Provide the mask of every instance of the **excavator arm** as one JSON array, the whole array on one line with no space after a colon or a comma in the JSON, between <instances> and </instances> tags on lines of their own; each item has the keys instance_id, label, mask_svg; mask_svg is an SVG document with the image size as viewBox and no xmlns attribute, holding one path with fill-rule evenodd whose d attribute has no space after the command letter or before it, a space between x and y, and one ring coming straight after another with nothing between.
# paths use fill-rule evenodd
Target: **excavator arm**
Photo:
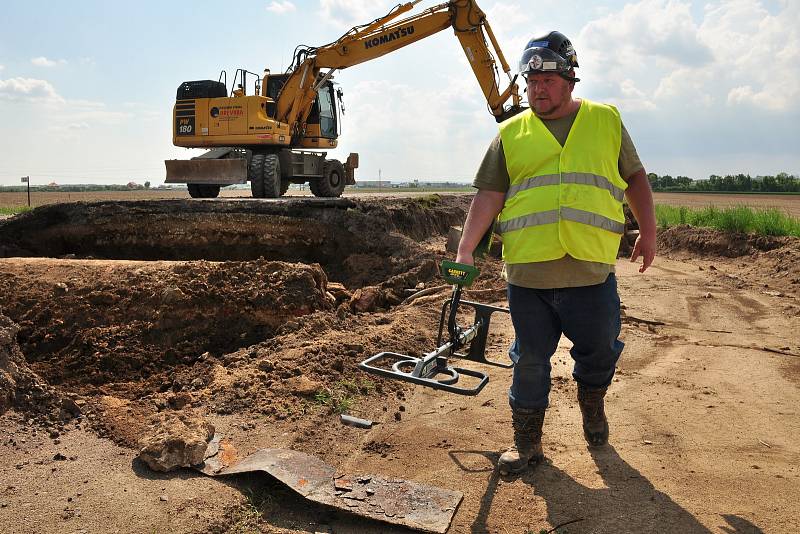
<instances>
[{"instance_id":1,"label":"excavator arm","mask_svg":"<svg viewBox=\"0 0 800 534\"><path fill-rule=\"evenodd\" d=\"M515 75L513 76L484 14L473 0L453 0L428 9L416 15L391 23L396 18L412 9L421 0L415 0L398 6L386 15L368 24L353 28L336 41L325 46L299 48L287 79L276 101L277 119L290 125L294 134L302 134L318 90L332 75L335 71L378 58L451 27L459 40L487 101L488 107L498 122L522 110ZM495 58L487 42L487 36L509 81L506 89L500 89ZM504 107L509 98L513 101L509 108Z\"/></svg>"}]
</instances>

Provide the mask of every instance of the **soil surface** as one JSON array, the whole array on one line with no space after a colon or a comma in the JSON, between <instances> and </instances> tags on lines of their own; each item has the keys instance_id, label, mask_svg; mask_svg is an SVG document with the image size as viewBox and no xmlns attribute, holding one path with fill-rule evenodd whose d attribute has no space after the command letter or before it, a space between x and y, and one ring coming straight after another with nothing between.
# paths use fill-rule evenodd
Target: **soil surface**
<instances>
[{"instance_id":1,"label":"soil surface","mask_svg":"<svg viewBox=\"0 0 800 534\"><path fill-rule=\"evenodd\" d=\"M313 505L266 476L244 475L211 479L189 469L157 474L137 459L138 443L153 417L179 411L200 414L245 455L261 448L289 448L313 454L344 473L368 473L404 478L465 493L449 533L538 534L559 527L557 533L731 532L797 532L800 506L800 389L800 240L755 238L681 227L660 234L660 257L644 275L622 257L617 267L626 348L607 399L612 445L588 450L583 440L566 338L553 359L553 385L544 436L546 461L518 477L500 477L494 466L512 436L507 398L510 370L468 362L459 365L489 373L489 385L476 397L455 395L377 377L357 369L358 362L383 350L416 355L435 348L440 307L450 293L437 274L436 263L453 255L444 250L448 227L463 222L470 197L433 195L412 199L319 201L189 201L81 203L49 206L0 222L0 306L0 496L0 532L150 532L401 533L410 531ZM469 300L506 305L499 259L480 260L481 276L465 295ZM505 314L494 314L486 355L503 362L514 332ZM340 411L377 422L370 430L341 425ZM466 326L472 317L462 312L459 319Z\"/></svg>"}]
</instances>

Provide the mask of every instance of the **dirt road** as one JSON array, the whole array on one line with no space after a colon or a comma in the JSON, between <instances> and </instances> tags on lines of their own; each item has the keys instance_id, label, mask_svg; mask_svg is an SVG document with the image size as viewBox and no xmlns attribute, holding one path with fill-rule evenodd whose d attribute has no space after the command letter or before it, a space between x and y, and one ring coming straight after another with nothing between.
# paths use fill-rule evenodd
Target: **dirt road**
<instances>
[{"instance_id":1,"label":"dirt road","mask_svg":"<svg viewBox=\"0 0 800 534\"><path fill-rule=\"evenodd\" d=\"M450 529L451 533L539 534L560 525L558 533L746 533L788 533L800 531L800 413L800 303L797 299L796 269L783 277L764 278L784 249L744 258L699 257L690 251L672 251L643 275L622 259L616 268L625 315L622 338L627 345L607 401L612 445L589 451L583 442L566 338L553 359L553 389L545 426L545 463L518 477L500 478L495 468L498 454L510 441L511 430L506 398L510 371L489 367L490 383L477 397L463 397L362 376L354 364L379 350L413 351L432 344L438 307L447 293L363 313L318 310L275 332L273 339L229 351L170 369L155 369L147 380L126 369L118 379L92 385L76 377L63 377L62 389L77 391L86 415L57 427L36 424L32 416L12 410L0 418L0 532L275 532L400 533L409 531L343 515L304 501L278 484L253 475L211 480L188 470L156 475L135 459L136 451L126 439L138 433L148 412L182 394L245 454L263 447L287 447L315 454L344 472L397 476L465 493ZM27 271L41 288L67 282L71 291L116 280L134 293L145 278L147 292L161 294L161 278L182 289L182 275L212 279L219 263L82 261L78 270L67 259L0 259L0 278L20 282ZM381 422L370 431L342 426L329 407L274 378L280 370L324 384L359 384L349 412ZM476 299L503 302L498 261L485 262ZM509 320L496 317L489 349L500 360L513 335ZM9 305L22 301L35 308L37 301L21 294L3 305L25 329L26 311ZM414 249L419 256L443 250L444 238L436 235ZM212 378L190 388L180 376ZM97 305L125 309L108 295ZM42 357L35 368L47 374ZM319 287L310 282L309 296ZM280 269L270 262L263 269Z\"/></svg>"}]
</instances>

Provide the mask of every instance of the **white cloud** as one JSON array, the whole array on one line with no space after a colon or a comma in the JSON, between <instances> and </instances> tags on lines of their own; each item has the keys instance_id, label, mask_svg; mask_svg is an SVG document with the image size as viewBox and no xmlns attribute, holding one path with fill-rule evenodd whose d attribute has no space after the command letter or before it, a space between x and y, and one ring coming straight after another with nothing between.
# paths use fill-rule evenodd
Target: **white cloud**
<instances>
[{"instance_id":1,"label":"white cloud","mask_svg":"<svg viewBox=\"0 0 800 534\"><path fill-rule=\"evenodd\" d=\"M323 18L338 26L349 28L353 26L365 24L383 16L389 11L389 2L386 0L376 0L368 2L361 0L319 0Z\"/></svg>"},{"instance_id":2,"label":"white cloud","mask_svg":"<svg viewBox=\"0 0 800 534\"><path fill-rule=\"evenodd\" d=\"M711 50L698 39L698 32L690 11L690 3L677 0L644 0L625 5L622 10L590 22L582 29L579 38L581 45L585 50L584 55L592 59L594 63L606 68L623 69L635 64L659 62L674 65L701 65L711 61Z\"/></svg>"},{"instance_id":3,"label":"white cloud","mask_svg":"<svg viewBox=\"0 0 800 534\"><path fill-rule=\"evenodd\" d=\"M67 123L69 124L50 126L49 129L50 131L59 132L68 132L75 131L86 130L90 129L90 125L85 122L79 122L77 123Z\"/></svg>"},{"instance_id":4,"label":"white cloud","mask_svg":"<svg viewBox=\"0 0 800 534\"><path fill-rule=\"evenodd\" d=\"M296 7L291 1L285 0L273 0L270 4L266 9L271 12L278 14L284 14L288 12L295 11Z\"/></svg>"},{"instance_id":5,"label":"white cloud","mask_svg":"<svg viewBox=\"0 0 800 534\"><path fill-rule=\"evenodd\" d=\"M5 67L2 65L0 65L0 71L2 71Z\"/></svg>"},{"instance_id":6,"label":"white cloud","mask_svg":"<svg viewBox=\"0 0 800 534\"><path fill-rule=\"evenodd\" d=\"M53 67L59 65L63 65L67 63L67 61L63 59L55 60L48 59L47 57L41 56L40 57L32 58L31 63L36 66L45 67Z\"/></svg>"},{"instance_id":7,"label":"white cloud","mask_svg":"<svg viewBox=\"0 0 800 534\"><path fill-rule=\"evenodd\" d=\"M80 124L85 123L92 124L115 125L134 118L134 114L129 112L117 111L108 110L106 104L101 102L82 100L69 100L66 105L58 112L52 114L52 119L62 125L71 124Z\"/></svg>"},{"instance_id":8,"label":"white cloud","mask_svg":"<svg viewBox=\"0 0 800 534\"><path fill-rule=\"evenodd\" d=\"M785 3L777 14L771 15L758 0L736 0L707 7L703 24L700 28L701 38L713 48L718 62L718 76L731 81L724 86L728 91L725 101L730 105L748 105L772 111L800 110L800 70L796 67L800 61L800 33L797 22L800 18L800 4L793 2ZM738 43L738 47L729 44Z\"/></svg>"},{"instance_id":9,"label":"white cloud","mask_svg":"<svg viewBox=\"0 0 800 534\"><path fill-rule=\"evenodd\" d=\"M796 23L800 18L800 8L798 2L784 2L773 16L759 0L723 0L707 5L698 23L693 19L688 0L642 0L585 24L576 41L583 79L607 101L622 101L636 109L670 108L679 102L686 109L707 107L723 104L730 106L746 105L769 111L800 110L800 35Z\"/></svg>"},{"instance_id":10,"label":"white cloud","mask_svg":"<svg viewBox=\"0 0 800 534\"><path fill-rule=\"evenodd\" d=\"M529 33L531 29L532 18L527 14L527 9L522 7L518 4L514 3L497 2L486 10L487 19L496 35L502 33L522 27L524 32Z\"/></svg>"},{"instance_id":11,"label":"white cloud","mask_svg":"<svg viewBox=\"0 0 800 534\"><path fill-rule=\"evenodd\" d=\"M105 109L106 105L105 103L101 102L79 99L74 99L69 101L70 107L73 109L78 109L82 110L91 109Z\"/></svg>"},{"instance_id":12,"label":"white cloud","mask_svg":"<svg viewBox=\"0 0 800 534\"><path fill-rule=\"evenodd\" d=\"M25 101L48 106L45 112L37 107L32 108L46 115L50 130L63 132L86 129L94 125L115 125L132 119L135 115L129 112L108 110L105 103L80 99L66 100L59 94L51 83L45 80L38 79L17 77L4 80L0 79L0 100Z\"/></svg>"},{"instance_id":13,"label":"white cloud","mask_svg":"<svg viewBox=\"0 0 800 534\"><path fill-rule=\"evenodd\" d=\"M631 79L624 79L619 84L619 91L621 96L612 103L624 109L632 111L647 110L652 110L657 107L651 100L645 92L638 88L635 81Z\"/></svg>"},{"instance_id":14,"label":"white cloud","mask_svg":"<svg viewBox=\"0 0 800 534\"><path fill-rule=\"evenodd\" d=\"M46 80L16 77L5 80L0 80L0 98L15 100L20 99L43 101L54 103L63 103L64 99L58 94L53 86Z\"/></svg>"},{"instance_id":15,"label":"white cloud","mask_svg":"<svg viewBox=\"0 0 800 534\"><path fill-rule=\"evenodd\" d=\"M371 147L361 157L359 176L363 179L377 179L378 169L382 169L384 179L425 179L470 178L496 129L473 77L459 76L421 87L384 80L362 81L351 87L345 96L347 102L352 102L344 119L343 129L348 147ZM447 155L443 157L432 157L436 154Z\"/></svg>"}]
</instances>

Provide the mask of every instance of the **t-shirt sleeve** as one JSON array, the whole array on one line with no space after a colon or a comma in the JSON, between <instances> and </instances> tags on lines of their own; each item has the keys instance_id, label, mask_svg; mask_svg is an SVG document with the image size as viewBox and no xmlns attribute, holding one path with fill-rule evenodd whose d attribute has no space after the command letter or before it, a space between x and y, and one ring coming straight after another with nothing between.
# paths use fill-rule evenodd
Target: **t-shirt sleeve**
<instances>
[{"instance_id":1,"label":"t-shirt sleeve","mask_svg":"<svg viewBox=\"0 0 800 534\"><path fill-rule=\"evenodd\" d=\"M493 140L486 152L473 181L472 186L478 189L500 192L505 192L509 189L510 179L506 165L501 139L499 133Z\"/></svg>"},{"instance_id":2,"label":"t-shirt sleeve","mask_svg":"<svg viewBox=\"0 0 800 534\"><path fill-rule=\"evenodd\" d=\"M619 159L619 169L621 177L627 181L630 176L644 168L631 138L623 123L621 129L621 143Z\"/></svg>"}]
</instances>

